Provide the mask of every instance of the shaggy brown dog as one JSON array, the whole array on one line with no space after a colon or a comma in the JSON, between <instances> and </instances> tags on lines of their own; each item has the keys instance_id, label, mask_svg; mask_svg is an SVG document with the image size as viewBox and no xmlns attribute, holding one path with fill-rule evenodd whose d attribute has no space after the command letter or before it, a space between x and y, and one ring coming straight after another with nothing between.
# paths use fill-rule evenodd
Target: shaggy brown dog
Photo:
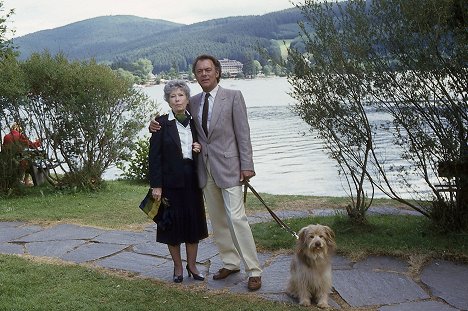
<instances>
[{"instance_id":1,"label":"shaggy brown dog","mask_svg":"<svg viewBox=\"0 0 468 311\"><path fill-rule=\"evenodd\" d=\"M330 227L317 224L302 228L299 232L299 238L296 245L296 251L292 259L290 269L290 277L287 291L289 295L299 299L299 303L304 306L310 306L312 297L317 301L317 306L321 308L328 308L328 296L332 287L332 280L331 257L336 247L335 240L335 235Z\"/></svg>"}]
</instances>

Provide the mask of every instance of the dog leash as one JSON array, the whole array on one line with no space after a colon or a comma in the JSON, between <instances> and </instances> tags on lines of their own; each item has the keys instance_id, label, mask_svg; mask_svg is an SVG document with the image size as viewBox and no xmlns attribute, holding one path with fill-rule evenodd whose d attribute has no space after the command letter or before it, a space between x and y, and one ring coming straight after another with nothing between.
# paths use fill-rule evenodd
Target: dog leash
<instances>
[{"instance_id":1,"label":"dog leash","mask_svg":"<svg viewBox=\"0 0 468 311\"><path fill-rule=\"evenodd\" d=\"M245 181L244 182L244 203L246 200L247 193L247 189L248 187L251 191L257 198L266 208L275 221L284 229L294 236L297 240L299 238L296 232L294 231L286 224L269 208L265 202L260 196L255 189L251 186L249 182Z\"/></svg>"}]
</instances>

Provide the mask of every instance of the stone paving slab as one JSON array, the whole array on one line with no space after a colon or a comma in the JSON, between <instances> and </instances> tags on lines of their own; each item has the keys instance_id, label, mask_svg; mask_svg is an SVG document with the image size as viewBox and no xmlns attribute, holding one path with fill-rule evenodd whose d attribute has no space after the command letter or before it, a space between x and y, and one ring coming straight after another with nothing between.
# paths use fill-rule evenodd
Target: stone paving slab
<instances>
[{"instance_id":1,"label":"stone paving slab","mask_svg":"<svg viewBox=\"0 0 468 311\"><path fill-rule=\"evenodd\" d=\"M83 245L87 242L84 240L64 240L62 241L55 241L33 242L27 243L25 246L29 254L36 256L59 257L63 257L67 253L73 250L79 246Z\"/></svg>"},{"instance_id":2,"label":"stone paving slab","mask_svg":"<svg viewBox=\"0 0 468 311\"><path fill-rule=\"evenodd\" d=\"M440 297L451 305L459 309L468 310L468 270L466 265L462 265L446 261L434 261L426 267L423 270L421 274L421 281L429 286L433 295Z\"/></svg>"},{"instance_id":3,"label":"stone paving slab","mask_svg":"<svg viewBox=\"0 0 468 311\"><path fill-rule=\"evenodd\" d=\"M139 244L133 246L133 251L136 253L150 255L164 257L170 256L169 251L167 245L161 244L162 243L157 243L153 242L147 242Z\"/></svg>"},{"instance_id":4,"label":"stone paving slab","mask_svg":"<svg viewBox=\"0 0 468 311\"><path fill-rule=\"evenodd\" d=\"M212 238L208 238L204 240L202 240L199 244L199 246L197 256L197 261L201 263L205 263L218 254L218 250Z\"/></svg>"},{"instance_id":5,"label":"stone paving slab","mask_svg":"<svg viewBox=\"0 0 468 311\"><path fill-rule=\"evenodd\" d=\"M9 226L8 226L4 223L0 223L3 226L0 226L0 243L7 242L22 238L23 237L40 231L44 229L39 226L25 226L21 223L15 223L15 225Z\"/></svg>"},{"instance_id":6,"label":"stone paving slab","mask_svg":"<svg viewBox=\"0 0 468 311\"><path fill-rule=\"evenodd\" d=\"M116 244L129 245L138 244L146 242L149 240L149 236L147 232L138 232L116 231L106 231L92 239L92 241L102 243Z\"/></svg>"},{"instance_id":7,"label":"stone paving slab","mask_svg":"<svg viewBox=\"0 0 468 311\"><path fill-rule=\"evenodd\" d=\"M19 227L17 226L25 225L25 223L23 222L18 222L20 221L14 222L16 221L8 222L1 222L0 220L0 230L6 228Z\"/></svg>"},{"instance_id":8,"label":"stone paving slab","mask_svg":"<svg viewBox=\"0 0 468 311\"><path fill-rule=\"evenodd\" d=\"M353 262L352 262L347 258L342 256L336 255L335 254L332 258L332 269L335 270L341 270L352 269L353 267Z\"/></svg>"},{"instance_id":9,"label":"stone paving slab","mask_svg":"<svg viewBox=\"0 0 468 311\"><path fill-rule=\"evenodd\" d=\"M173 264L171 260L167 260L167 261L159 265L154 267L151 269L144 271L140 274L141 276L162 281L162 282L171 283L173 284ZM185 273L183 283L177 285L185 286L189 285L191 282L187 278L186 274Z\"/></svg>"},{"instance_id":10,"label":"stone paving slab","mask_svg":"<svg viewBox=\"0 0 468 311\"><path fill-rule=\"evenodd\" d=\"M0 254L19 255L21 255L25 253L24 247L22 245L11 243L0 243Z\"/></svg>"},{"instance_id":11,"label":"stone paving slab","mask_svg":"<svg viewBox=\"0 0 468 311\"><path fill-rule=\"evenodd\" d=\"M262 278L262 286L258 293L264 294L279 293L286 291L287 284L289 277L289 269L291 260L291 256L282 255L277 256L279 257L274 258L273 262L263 269Z\"/></svg>"},{"instance_id":12,"label":"stone paving slab","mask_svg":"<svg viewBox=\"0 0 468 311\"><path fill-rule=\"evenodd\" d=\"M437 301L423 301L421 302L414 302L398 304L399 305L384 306L378 309L380 311L455 311L459 310L452 307Z\"/></svg>"},{"instance_id":13,"label":"stone paving slab","mask_svg":"<svg viewBox=\"0 0 468 311\"><path fill-rule=\"evenodd\" d=\"M333 272L333 285L335 289L344 300L350 305L354 307L359 307L376 305L393 304L412 301L429 298L428 294L418 285L408 277L400 274L385 272L375 272L363 270L338 270Z\"/></svg>"},{"instance_id":14,"label":"stone paving slab","mask_svg":"<svg viewBox=\"0 0 468 311\"><path fill-rule=\"evenodd\" d=\"M138 254L131 252L124 251L115 255L98 260L93 264L106 268L131 271L134 272L141 273L152 270L157 266L167 262L167 259L158 258L153 256Z\"/></svg>"},{"instance_id":15,"label":"stone paving slab","mask_svg":"<svg viewBox=\"0 0 468 311\"><path fill-rule=\"evenodd\" d=\"M78 263L82 263L99 259L106 257L121 251L127 247L125 246L116 244L96 243L87 243L60 257L61 259Z\"/></svg>"},{"instance_id":16,"label":"stone paving slab","mask_svg":"<svg viewBox=\"0 0 468 311\"><path fill-rule=\"evenodd\" d=\"M369 256L365 260L355 263L354 268L356 269L376 271L385 271L389 272L390 271L403 273L408 271L409 265L405 262L396 258L392 258L384 256Z\"/></svg>"},{"instance_id":17,"label":"stone paving slab","mask_svg":"<svg viewBox=\"0 0 468 311\"><path fill-rule=\"evenodd\" d=\"M79 226L71 224L60 224L53 227L47 228L43 230L29 235L24 237L15 239L14 242L33 242L46 241L69 240L88 240L94 238L100 234L101 234L105 231L103 230L90 227Z\"/></svg>"}]
</instances>

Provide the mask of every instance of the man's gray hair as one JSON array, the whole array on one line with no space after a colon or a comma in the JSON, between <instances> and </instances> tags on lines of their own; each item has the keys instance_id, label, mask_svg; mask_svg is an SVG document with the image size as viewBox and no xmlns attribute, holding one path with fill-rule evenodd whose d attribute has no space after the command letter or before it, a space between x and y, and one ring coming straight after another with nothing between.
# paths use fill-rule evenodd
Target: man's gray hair
<instances>
[{"instance_id":1,"label":"man's gray hair","mask_svg":"<svg viewBox=\"0 0 468 311\"><path fill-rule=\"evenodd\" d=\"M169 97L171 93L175 90L180 89L182 89L189 100L190 96L190 89L186 82L183 80L171 80L166 83L166 84L164 88L164 98L166 102L169 102Z\"/></svg>"}]
</instances>

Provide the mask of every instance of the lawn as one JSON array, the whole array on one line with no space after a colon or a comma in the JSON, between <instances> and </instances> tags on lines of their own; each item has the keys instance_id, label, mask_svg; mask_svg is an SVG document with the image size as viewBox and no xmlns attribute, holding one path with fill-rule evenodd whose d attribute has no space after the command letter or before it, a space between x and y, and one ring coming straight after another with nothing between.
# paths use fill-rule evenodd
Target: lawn
<instances>
[{"instance_id":1,"label":"lawn","mask_svg":"<svg viewBox=\"0 0 468 311\"><path fill-rule=\"evenodd\" d=\"M67 265L28 258L21 258L16 256L0 255L0 310L17 311L27 311L31 310L44 311L110 311L189 310L212 311L247 310L257 311L270 310L285 310L285 305L265 300L248 295L235 295L204 291L176 286L152 280L135 277L113 274L84 266L72 265ZM288 306L287 310L306 310L297 306Z\"/></svg>"},{"instance_id":2,"label":"lawn","mask_svg":"<svg viewBox=\"0 0 468 311\"><path fill-rule=\"evenodd\" d=\"M135 276L118 274L84 265L73 265L50 259L0 255L0 310L220 310L285 310L285 305L264 300L248 295L234 295L181 287ZM399 257L411 262L416 269L432 258L441 258L468 263L468 235L464 233L443 233L433 228L424 216L369 216L367 225L353 225L346 216L311 217L296 219L285 219L286 223L296 231L310 223L320 223L330 226L336 234L337 252L354 260L370 255L390 255ZM100 192L56 191L46 186L25 188L21 196L2 198L0 202L0 221L22 221L44 225L60 222L107 228L139 231L152 222L137 207L148 190L147 186L123 181L107 182L107 187ZM305 210L329 208L341 210L347 205L347 198L295 196L260 194L272 210ZM254 236L258 249L284 253L292 253L296 239L273 222L252 225ZM247 198L247 214L267 211L250 192ZM403 207L391 200L379 199L374 202L375 206ZM291 310L305 310L297 306L287 306Z\"/></svg>"},{"instance_id":3,"label":"lawn","mask_svg":"<svg viewBox=\"0 0 468 311\"><path fill-rule=\"evenodd\" d=\"M148 190L148 186L124 181L109 181L104 189L98 192L68 191L56 191L47 186L24 188L22 195L9 198L1 198L0 203L0 221L26 221L38 223L63 222L73 223L106 228L136 230L151 223L139 209L139 204ZM323 208L344 208L347 204L347 198L325 197L317 197L294 195L274 195L261 193L262 197L270 208L274 210L282 209L295 210ZM267 211L263 205L249 192L247 197L246 210L248 214ZM402 206L391 200L379 199L375 201L375 205L394 206Z\"/></svg>"},{"instance_id":4,"label":"lawn","mask_svg":"<svg viewBox=\"0 0 468 311\"><path fill-rule=\"evenodd\" d=\"M57 191L47 186L25 188L22 195L9 198L3 198L0 202L0 221L24 221L41 224L61 222L106 228L139 231L152 223L138 207L149 187L125 181L110 181L105 188L98 192L74 191ZM311 223L320 223L328 225L335 231L336 235L338 253L354 258L371 254L380 255L392 255L407 258L413 255L436 257L463 261L467 261L468 234L442 233L433 228L429 220L422 216L385 216L368 216L368 225L352 225L345 216L311 217L299 219L288 219L287 223L296 231ZM330 208L343 211L348 199L339 197L319 197L292 195L282 195L260 194L267 205L274 210L308 210ZM291 235L281 228L273 222L252 225L257 247L273 251L292 251L295 241ZM249 191L246 204L248 214L267 211L263 205ZM404 208L399 203L386 199L376 199L373 206L390 206Z\"/></svg>"},{"instance_id":5,"label":"lawn","mask_svg":"<svg viewBox=\"0 0 468 311\"><path fill-rule=\"evenodd\" d=\"M415 258L425 261L434 258L444 259L468 263L468 233L446 233L435 230L427 218L420 216L406 216L384 215L382 216L367 216L368 223L364 225L355 225L349 222L346 216L309 217L298 219L291 219L286 222L296 232L306 225L316 223L330 226L334 231L336 236L337 252L354 260L358 260L370 255L389 255L398 257L409 261ZM253 232L258 247L269 251L288 252L294 249L295 239L287 232L274 223L270 222L253 225Z\"/></svg>"}]
</instances>

